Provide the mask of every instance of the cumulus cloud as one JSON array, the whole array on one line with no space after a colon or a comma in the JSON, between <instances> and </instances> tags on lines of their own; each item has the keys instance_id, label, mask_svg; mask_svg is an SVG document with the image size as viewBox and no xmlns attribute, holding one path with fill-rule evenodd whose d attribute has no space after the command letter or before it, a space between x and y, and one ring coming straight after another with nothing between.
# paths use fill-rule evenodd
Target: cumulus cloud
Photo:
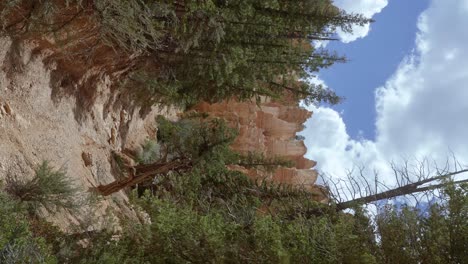
<instances>
[{"instance_id":1,"label":"cumulus cloud","mask_svg":"<svg viewBox=\"0 0 468 264\"><path fill-rule=\"evenodd\" d=\"M468 1L452 1L434 0L429 8L421 16L418 23L419 32L417 38L415 54L411 55L403 61L397 71L387 82L384 87L378 88L376 92L377 110L377 142L382 150L390 157L401 153L410 153L416 155L431 155L436 157L446 154L448 148L459 156L468 158L468 124L465 120L468 112L468 51L468 33L465 28L468 23L468 9L463 8Z\"/></svg>"},{"instance_id":2,"label":"cumulus cloud","mask_svg":"<svg viewBox=\"0 0 468 264\"><path fill-rule=\"evenodd\" d=\"M350 138L346 131L346 126L338 112L326 107L313 108L314 114L306 124L306 129L303 133L306 137L306 144L309 148L308 157L317 160L319 169L336 177L344 177L346 170L356 165L365 165L370 169L378 169L383 177L389 172L388 162L406 157L413 158L428 157L442 163L451 152L462 162L468 162L468 124L467 119L468 105L468 34L466 27L468 23L468 0L458 1L432 0L429 8L419 17L417 38L414 51L404 59L392 77L388 79L383 87L378 87L375 94L377 115L375 141Z\"/></svg>"},{"instance_id":3,"label":"cumulus cloud","mask_svg":"<svg viewBox=\"0 0 468 264\"><path fill-rule=\"evenodd\" d=\"M384 172L387 168L387 163L374 142L366 139L359 139L357 140L350 138L346 131L346 126L340 114L331 108L323 107L309 107L314 113L312 118L307 121L306 128L302 133L306 136L305 143L308 147L307 157L318 162L318 167L322 172L326 172L328 176L339 178L345 178L347 171L355 167L366 167L370 170L377 169Z\"/></svg>"},{"instance_id":4,"label":"cumulus cloud","mask_svg":"<svg viewBox=\"0 0 468 264\"><path fill-rule=\"evenodd\" d=\"M381 12L384 7L388 5L388 0L335 0L334 3L336 6L350 13L358 13L363 15L368 18L372 18L376 14ZM342 42L348 43L364 37L369 33L370 29L370 25L363 26L353 26L353 33L351 34L340 31L337 32Z\"/></svg>"}]
</instances>

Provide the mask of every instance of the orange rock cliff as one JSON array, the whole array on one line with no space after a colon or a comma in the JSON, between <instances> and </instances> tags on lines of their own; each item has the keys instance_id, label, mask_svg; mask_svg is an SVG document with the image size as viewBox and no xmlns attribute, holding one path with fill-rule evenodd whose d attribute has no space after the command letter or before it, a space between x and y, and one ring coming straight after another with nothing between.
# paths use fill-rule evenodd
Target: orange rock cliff
<instances>
[{"instance_id":1,"label":"orange rock cliff","mask_svg":"<svg viewBox=\"0 0 468 264\"><path fill-rule=\"evenodd\" d=\"M281 184L287 184L295 186L303 186L310 190L314 190L315 183L317 179L318 174L316 170L312 169L317 163L304 157L307 150L303 140L296 139L296 133L303 129L303 124L313 113L300 107L297 102L286 99L280 101L276 101L264 98L260 104L253 102L240 102L233 100L214 104L202 103L196 106L195 110L208 113L213 116L223 118L233 127L239 130L239 134L232 146L233 149L241 153L254 152L259 152L268 157L280 156L293 162L293 166L290 168L281 167L277 169L272 173L266 174L255 169L248 169L237 166L235 169L243 171L252 178L265 178Z\"/></svg>"}]
</instances>

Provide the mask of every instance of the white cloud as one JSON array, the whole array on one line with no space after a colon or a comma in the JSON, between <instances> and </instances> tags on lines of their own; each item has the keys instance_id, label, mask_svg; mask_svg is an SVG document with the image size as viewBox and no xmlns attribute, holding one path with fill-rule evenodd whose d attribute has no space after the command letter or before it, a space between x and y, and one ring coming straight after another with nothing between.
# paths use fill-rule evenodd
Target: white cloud
<instances>
[{"instance_id":1,"label":"white cloud","mask_svg":"<svg viewBox=\"0 0 468 264\"><path fill-rule=\"evenodd\" d=\"M402 153L433 155L437 156L444 155L449 148L459 155L468 158L468 124L465 120L468 112L468 48L468 32L465 28L468 23L468 10L461 11L463 6L467 1L452 1L434 0L428 10L423 13L418 23L419 32L417 39L416 54L412 55L402 63L397 71L384 86L377 89L376 95L377 105L377 142L381 149L386 151L387 156Z\"/></svg>"},{"instance_id":2,"label":"white cloud","mask_svg":"<svg viewBox=\"0 0 468 264\"><path fill-rule=\"evenodd\" d=\"M381 12L384 7L388 5L388 0L335 0L334 3L336 6L350 13L358 13L363 15L368 18L372 18L376 14ZM348 43L364 37L369 33L370 29L370 25L366 25L364 26L353 26L353 33L351 34L343 32L339 30L338 33L342 42Z\"/></svg>"},{"instance_id":3,"label":"white cloud","mask_svg":"<svg viewBox=\"0 0 468 264\"><path fill-rule=\"evenodd\" d=\"M350 169L355 165L365 165L371 170L375 168L381 171L382 176L389 172L387 162L407 157L427 157L443 162L451 150L462 162L468 162L468 45L468 32L465 27L468 23L468 0L457 1L433 0L430 6L421 16L418 22L418 32L414 53L403 60L397 70L384 86L376 89L376 107L377 113L375 142L363 139L353 140L348 136L345 124L339 113L327 107L313 108L314 114L306 124L306 129L303 133L306 137L306 144L309 148L308 157L318 161L318 168L337 177L343 177L346 169Z\"/></svg>"},{"instance_id":4,"label":"white cloud","mask_svg":"<svg viewBox=\"0 0 468 264\"><path fill-rule=\"evenodd\" d=\"M363 139L357 140L351 139L346 131L346 126L340 114L331 108L323 107L316 108L312 106L311 109L314 113L311 119L307 120L306 127L302 134L306 136L305 142L308 147L307 157L317 161L317 167L323 172L332 177L339 178L345 178L346 172L356 166L365 166L370 170L377 169L382 172L387 170L387 164L384 158L380 156L381 154L375 142Z\"/></svg>"}]
</instances>

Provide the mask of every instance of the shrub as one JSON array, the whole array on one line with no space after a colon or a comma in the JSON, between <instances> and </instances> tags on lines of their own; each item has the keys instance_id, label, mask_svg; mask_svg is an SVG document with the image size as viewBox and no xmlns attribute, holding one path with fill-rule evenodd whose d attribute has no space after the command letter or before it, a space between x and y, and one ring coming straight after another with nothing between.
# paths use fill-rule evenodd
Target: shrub
<instances>
[{"instance_id":1,"label":"shrub","mask_svg":"<svg viewBox=\"0 0 468 264\"><path fill-rule=\"evenodd\" d=\"M55 258L51 255L50 250L43 239L34 237L30 230L28 220L26 216L25 207L18 202L13 200L2 192L0 190L0 263L9 263L13 264L20 263L56 263Z\"/></svg>"},{"instance_id":2,"label":"shrub","mask_svg":"<svg viewBox=\"0 0 468 264\"><path fill-rule=\"evenodd\" d=\"M142 148L141 150L138 154L136 158L136 161L140 164L149 164L155 162L161 158L160 155L161 147L156 140L147 140L143 146L142 144Z\"/></svg>"},{"instance_id":3,"label":"shrub","mask_svg":"<svg viewBox=\"0 0 468 264\"><path fill-rule=\"evenodd\" d=\"M20 179L17 177L8 176L6 180L5 190L11 197L26 205L27 208L30 213L34 213L41 206L49 210L62 209L72 209L76 207L76 200L78 192L78 189L73 186L63 169L55 170L47 161L43 161L41 165L36 168L34 177L31 179Z\"/></svg>"}]
</instances>

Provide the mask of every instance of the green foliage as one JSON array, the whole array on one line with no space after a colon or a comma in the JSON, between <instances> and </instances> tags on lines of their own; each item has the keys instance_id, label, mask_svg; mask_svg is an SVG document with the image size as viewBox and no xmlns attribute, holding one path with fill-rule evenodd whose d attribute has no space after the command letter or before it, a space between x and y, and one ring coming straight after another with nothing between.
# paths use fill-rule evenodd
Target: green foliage
<instances>
[{"instance_id":1,"label":"green foliage","mask_svg":"<svg viewBox=\"0 0 468 264\"><path fill-rule=\"evenodd\" d=\"M379 215L377 222L382 239L381 243L384 253L386 263L393 263L402 261L405 263L416 263L418 258L418 222L417 211L413 208L404 207L400 212L395 209L391 207Z\"/></svg>"},{"instance_id":2,"label":"green foliage","mask_svg":"<svg viewBox=\"0 0 468 264\"><path fill-rule=\"evenodd\" d=\"M291 161L280 156L266 157L263 153L249 152L245 154L239 154L232 151L229 147L238 133L233 129L229 128L224 120L220 119L210 119L196 114L182 119L177 122L171 122L161 116L157 118L158 128L158 142L154 141L148 141L143 147L143 149L139 156L139 160L145 163L158 160L163 156L170 156L173 158L188 158L195 163L199 162L203 165L213 159L221 159L215 161L224 165L236 164L248 168L256 168L267 171L272 171L280 166L285 167L290 167L293 165Z\"/></svg>"},{"instance_id":3,"label":"green foliage","mask_svg":"<svg viewBox=\"0 0 468 264\"><path fill-rule=\"evenodd\" d=\"M240 160L239 159L238 165L242 166L246 168L256 168L264 171L271 172L275 171L279 167L292 167L293 165L292 161L288 160L280 156L266 157L263 153L249 152L247 154L239 156Z\"/></svg>"},{"instance_id":4,"label":"green foliage","mask_svg":"<svg viewBox=\"0 0 468 264\"><path fill-rule=\"evenodd\" d=\"M25 205L32 214L36 213L38 208L42 206L49 210L66 209L70 209L75 208L78 189L74 187L64 171L62 170L56 170L51 167L47 161L43 161L40 166L36 169L34 177L31 179L21 179L17 177L8 177L5 186L5 191L13 198L19 201Z\"/></svg>"},{"instance_id":5,"label":"green foliage","mask_svg":"<svg viewBox=\"0 0 468 264\"><path fill-rule=\"evenodd\" d=\"M344 62L345 58L328 51L315 48L309 43L314 40L332 40L338 28L349 33L353 25L363 25L372 21L356 14L348 14L334 7L331 0L303 0L293 3L283 0L258 1L254 0L151 1L139 0L111 0L89 1L74 0L64 1L42 0L32 4L28 1L17 0L0 3L1 33L11 36L23 36L38 34L48 34L57 37L58 42L65 43L72 23L86 18L99 31L91 34L94 45L104 44L123 54L137 58L137 62L124 85L132 89L136 99L145 105L162 104L173 104L188 107L202 100L212 102L233 98L241 100L260 100L261 96L279 98L287 94L308 103L326 102L334 104L341 100L333 91L306 81L316 72L337 62Z\"/></svg>"},{"instance_id":6,"label":"green foliage","mask_svg":"<svg viewBox=\"0 0 468 264\"><path fill-rule=\"evenodd\" d=\"M237 133L232 129L227 126L225 121L220 119L211 119L195 116L181 119L177 122L172 122L161 116L157 117L158 131L158 135L159 143L164 153L174 158L187 159L191 160L193 164L201 163L204 164L213 159L223 159L223 162L229 164L229 161L236 156L233 152L229 150L229 146L233 141Z\"/></svg>"},{"instance_id":7,"label":"green foliage","mask_svg":"<svg viewBox=\"0 0 468 264\"><path fill-rule=\"evenodd\" d=\"M285 167L289 168L293 166L293 162L284 158L280 156L266 157L263 153L253 152L247 152L249 153L240 156L240 161L236 164L248 168L256 168L264 171L271 172L275 171L278 167Z\"/></svg>"},{"instance_id":8,"label":"green foliage","mask_svg":"<svg viewBox=\"0 0 468 264\"><path fill-rule=\"evenodd\" d=\"M85 260L93 259L95 263L110 263L114 262L131 263L189 263L296 263L300 261L309 263L372 263L372 255L360 252L365 247L353 247L345 242L357 242L346 240L358 235L352 227L346 228L345 215L338 216L339 222L327 216L307 219L303 218L287 219L277 216L262 215L255 211L242 217L240 212L236 212L236 208L230 208L224 209L214 206L209 211L202 213L189 205L152 197L146 197L137 202L150 214L151 223L146 225L137 225L129 223L124 229L119 240L103 245L99 244L93 245ZM347 261L349 254L355 254L354 262ZM334 233L344 228L351 233ZM347 245L347 251L340 251L340 245ZM226 210L231 211L234 216L226 215ZM254 208L245 208L246 211Z\"/></svg>"},{"instance_id":9,"label":"green foliage","mask_svg":"<svg viewBox=\"0 0 468 264\"><path fill-rule=\"evenodd\" d=\"M410 206L399 208L388 206L378 213L375 226L362 208L354 208L354 214L340 213L327 206L310 203L306 192L269 185L258 185L247 179L244 175L217 167L214 160L196 172L168 175L159 182L154 196L148 193L141 198L133 197L133 202L150 217L150 222L142 225L129 222L125 224L119 239L108 243L97 242L86 252L86 263L188 263L356 263L466 263L464 251L466 244L467 214L466 185L460 188L448 187L444 192L446 197L430 207L430 214L425 214ZM317 214L308 214L314 207Z\"/></svg>"},{"instance_id":10,"label":"green foliage","mask_svg":"<svg viewBox=\"0 0 468 264\"><path fill-rule=\"evenodd\" d=\"M0 235L0 244L9 255L20 259L26 250L35 250L47 258L52 251L59 261L74 263L329 263L465 263L468 226L468 185L447 185L439 199L425 213L412 206L398 207L388 206L380 210L373 223L364 209L360 207L354 208L353 214L340 212L332 205L321 204L313 201L313 195L306 190L272 184L265 181L255 182L240 172L231 170L227 166L248 161L250 165L268 160L259 154L251 153L244 156L234 153L229 147L235 134L223 121L192 113L175 123L158 116L158 148L147 144L146 151L152 155L145 155L159 162L176 159L190 159L190 169L175 171L159 175L151 183L151 191L139 196L136 191L132 195L130 201L134 208L145 213L148 219L142 223L123 218L119 232L104 230L84 236L66 235L50 225L35 218L31 225L23 209L28 204L10 200L1 202L0 231L8 230ZM28 237L26 246L9 246L23 243L22 237ZM37 171L53 171L47 166ZM26 256L36 258L36 253Z\"/></svg>"},{"instance_id":11,"label":"green foliage","mask_svg":"<svg viewBox=\"0 0 468 264\"><path fill-rule=\"evenodd\" d=\"M323 50L314 50L309 43L312 39L319 39L332 35L336 28L350 30L352 24L364 24L370 22L361 16L345 14L332 6L330 1L300 1L297 5L292 5L286 1L254 1L248 0L226 1L206 1L167 4L159 3L161 9L174 9L177 16L157 16L157 23L163 22L170 26L165 29L170 37L164 48L159 48L152 51L157 60L157 71L142 68L143 73L132 79L137 82L131 84L145 88L146 99L149 93L154 102L172 102L188 106L201 100L213 102L234 97L241 100L255 99L260 101L260 96L280 97L287 93L308 103L328 102L334 104L339 102L340 98L332 91L305 81L297 82L298 79L306 80L315 72L324 67L328 67L335 62L343 62L344 58Z\"/></svg>"},{"instance_id":12,"label":"green foliage","mask_svg":"<svg viewBox=\"0 0 468 264\"><path fill-rule=\"evenodd\" d=\"M170 73L162 71L155 74L151 74L143 70L131 73L129 77L121 84L131 90L136 101L142 103L146 106L159 105L165 106L170 105L175 105L183 109L187 109L194 105L199 101L190 93L180 93L180 85L179 81L170 76Z\"/></svg>"},{"instance_id":13,"label":"green foliage","mask_svg":"<svg viewBox=\"0 0 468 264\"><path fill-rule=\"evenodd\" d=\"M115 0L100 0L95 2L95 9L97 13L96 17L100 26L100 30L104 41L110 46L115 46L123 49L129 52L145 52L149 50L155 50L161 48L164 35L164 23L157 20L162 17L169 21L176 19L174 10L169 9L167 5L155 3L151 4L146 1L135 0L131 1Z\"/></svg>"},{"instance_id":14,"label":"green foliage","mask_svg":"<svg viewBox=\"0 0 468 264\"><path fill-rule=\"evenodd\" d=\"M0 191L0 263L56 263L55 258L51 255L51 251L43 239L34 237L30 229L24 206L15 201L11 200L7 195Z\"/></svg>"},{"instance_id":15,"label":"green foliage","mask_svg":"<svg viewBox=\"0 0 468 264\"><path fill-rule=\"evenodd\" d=\"M49 34L56 37L60 41L59 31L76 18L83 13L83 0L66 0L62 1L42 0L33 1L25 0L10 0L0 2L0 36L5 34L11 37L27 37L36 34Z\"/></svg>"},{"instance_id":16,"label":"green foliage","mask_svg":"<svg viewBox=\"0 0 468 264\"><path fill-rule=\"evenodd\" d=\"M253 152L243 158L228 148L234 137L233 131L227 128L222 120L214 119L204 119L196 115L192 115L177 122L173 122L158 117L158 143L163 154L166 150L168 159L188 158L194 162L191 170L158 175L153 183L151 195L148 191L142 198L132 197L133 202L150 217L148 224L136 224L132 221L126 222L118 240L113 241L97 239L86 252L85 263L162 263L166 262L177 263L296 263L300 261L324 263L340 263L352 252L354 261L346 263L372 263L372 253L364 243L362 247L350 247L343 251L341 246L364 241L372 246L372 241L361 238L364 228L357 229L358 224L351 217L314 202L309 192L285 186L279 186L264 182L255 182L239 172L228 169L226 165L249 161L251 166L271 166L267 162L273 161ZM288 162L275 158L274 166ZM315 208L316 216L309 214Z\"/></svg>"},{"instance_id":17,"label":"green foliage","mask_svg":"<svg viewBox=\"0 0 468 264\"><path fill-rule=\"evenodd\" d=\"M380 249L383 263L466 263L468 259L466 255L466 250L468 243L468 185L463 184L458 187L450 185L443 190L443 196L439 203L435 203L430 206L427 213L422 212L413 207L406 206L401 209L393 207L388 207L378 215L377 222L378 232L381 238L381 242Z\"/></svg>"},{"instance_id":18,"label":"green foliage","mask_svg":"<svg viewBox=\"0 0 468 264\"><path fill-rule=\"evenodd\" d=\"M157 141L153 140L147 140L144 145L143 145L141 150L138 154L136 158L136 162L140 164L149 164L155 162L161 158L160 151L161 153L161 148Z\"/></svg>"}]
</instances>

